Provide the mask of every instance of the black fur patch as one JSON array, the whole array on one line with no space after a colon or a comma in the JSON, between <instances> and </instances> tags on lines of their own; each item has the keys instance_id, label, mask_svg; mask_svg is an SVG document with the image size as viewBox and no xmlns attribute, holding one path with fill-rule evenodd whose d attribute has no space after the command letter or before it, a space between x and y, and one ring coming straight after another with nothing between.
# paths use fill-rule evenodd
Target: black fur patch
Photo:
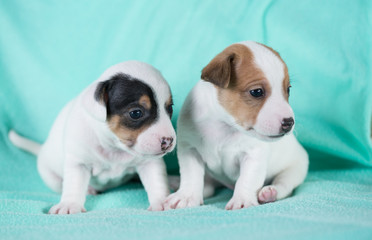
<instances>
[{"instance_id":1,"label":"black fur patch","mask_svg":"<svg viewBox=\"0 0 372 240\"><path fill-rule=\"evenodd\" d=\"M125 127L132 129L138 129L144 126L148 126L157 120L158 114L158 107L154 97L154 94L150 86L149 86L139 79L134 78L129 75L120 73L103 82L99 83L95 92L95 99L100 102L101 102L106 106L107 116L107 121L109 121L111 117L115 115L120 116L121 122ZM139 103L140 98L145 95L149 97L151 104L151 108L147 109ZM142 112L142 116L138 119L133 119L130 113L139 110Z\"/></svg>"},{"instance_id":2,"label":"black fur patch","mask_svg":"<svg viewBox=\"0 0 372 240\"><path fill-rule=\"evenodd\" d=\"M174 106L173 101L172 99L170 103L165 105L165 109L167 113L171 120L173 113L173 104Z\"/></svg>"}]
</instances>

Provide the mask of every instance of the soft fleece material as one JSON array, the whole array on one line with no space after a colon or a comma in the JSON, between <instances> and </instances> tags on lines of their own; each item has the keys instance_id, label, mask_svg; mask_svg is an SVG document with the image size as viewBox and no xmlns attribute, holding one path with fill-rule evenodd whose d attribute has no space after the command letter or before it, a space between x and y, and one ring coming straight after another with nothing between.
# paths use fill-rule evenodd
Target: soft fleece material
<instances>
[{"instance_id":1,"label":"soft fleece material","mask_svg":"<svg viewBox=\"0 0 372 240\"><path fill-rule=\"evenodd\" d=\"M352 239L372 239L372 149L370 140L372 103L372 29L372 5L370 1L317 0L255 1L67 1L16 1L0 1L0 239ZM87 213L68 216L53 216L45 214L51 206L59 201L59 196L44 185L37 173L35 157L12 146L7 137L8 130L13 128L23 135L40 142L44 141L55 118L62 107L112 64L127 60L140 60L152 64L161 71L170 84L175 99L175 124L180 107L188 92L200 78L201 69L218 53L230 44L245 40L254 40L269 45L279 52L288 65L293 88L290 99L296 116L296 134L310 154L310 171L305 183L298 188L292 197L273 203L237 211L224 211L224 206L232 195L232 190L222 189L202 207L162 212L148 212L146 193L140 183L132 183L96 196L88 196L86 204ZM176 154L171 154L166 158L169 172L178 173Z\"/></svg>"}]
</instances>

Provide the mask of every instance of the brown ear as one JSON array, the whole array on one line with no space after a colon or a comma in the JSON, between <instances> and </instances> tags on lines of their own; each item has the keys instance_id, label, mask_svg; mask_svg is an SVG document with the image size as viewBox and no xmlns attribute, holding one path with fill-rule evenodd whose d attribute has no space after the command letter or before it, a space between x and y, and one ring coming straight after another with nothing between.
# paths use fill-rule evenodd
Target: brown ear
<instances>
[{"instance_id":1,"label":"brown ear","mask_svg":"<svg viewBox=\"0 0 372 240\"><path fill-rule=\"evenodd\" d=\"M226 51L229 49L225 49L225 50L212 59L207 66L203 68L201 78L202 79L206 81L210 82L222 88L227 88L229 85L232 79L231 79L233 74L232 71L234 71L233 62L235 57L235 53L230 51Z\"/></svg>"}]
</instances>

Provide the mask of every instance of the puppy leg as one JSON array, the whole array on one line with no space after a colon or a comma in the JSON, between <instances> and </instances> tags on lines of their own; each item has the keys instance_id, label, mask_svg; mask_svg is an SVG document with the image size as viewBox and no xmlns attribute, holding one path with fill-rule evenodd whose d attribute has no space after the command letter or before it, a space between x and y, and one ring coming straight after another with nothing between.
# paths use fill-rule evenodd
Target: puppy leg
<instances>
[{"instance_id":1,"label":"puppy leg","mask_svg":"<svg viewBox=\"0 0 372 240\"><path fill-rule=\"evenodd\" d=\"M201 156L197 152L195 149L189 149L186 151L179 151L178 156L180 168L180 172L181 178L180 187L177 192L170 195L166 200L164 204L165 209L172 209L190 207L194 207L203 204L203 197L204 175L204 164L201 160Z\"/></svg>"},{"instance_id":2,"label":"puppy leg","mask_svg":"<svg viewBox=\"0 0 372 240\"><path fill-rule=\"evenodd\" d=\"M177 191L179 189L180 183L180 177L178 176L170 175L172 176L168 176L168 178L169 186L172 191Z\"/></svg>"},{"instance_id":3,"label":"puppy leg","mask_svg":"<svg viewBox=\"0 0 372 240\"><path fill-rule=\"evenodd\" d=\"M204 183L203 194L203 198L208 198L214 195L215 189L217 187L223 185L216 181L207 174L205 174ZM176 191L179 189L180 185L180 177L178 176L168 176L169 185L171 190Z\"/></svg>"},{"instance_id":4,"label":"puppy leg","mask_svg":"<svg viewBox=\"0 0 372 240\"><path fill-rule=\"evenodd\" d=\"M46 185L51 189L56 192L60 193L62 190L62 177L61 177L55 173L44 164L38 162L38 166L37 164L39 174L43 180Z\"/></svg>"},{"instance_id":5,"label":"puppy leg","mask_svg":"<svg viewBox=\"0 0 372 240\"><path fill-rule=\"evenodd\" d=\"M263 186L265 178L266 172L266 161L259 157L252 158L246 155L240 162L240 175L236 183L233 196L226 206L226 210L232 210L244 208L249 208L247 207L258 205L257 197L257 193L259 189Z\"/></svg>"},{"instance_id":6,"label":"puppy leg","mask_svg":"<svg viewBox=\"0 0 372 240\"><path fill-rule=\"evenodd\" d=\"M148 210L153 211L160 211L164 210L163 203L165 199L169 194L168 182L165 164L163 159L150 159L150 160L137 167L137 171L141 181L147 193L150 205Z\"/></svg>"},{"instance_id":7,"label":"puppy leg","mask_svg":"<svg viewBox=\"0 0 372 240\"><path fill-rule=\"evenodd\" d=\"M51 214L72 214L76 213L85 212L84 205L90 177L90 173L86 167L80 164L74 164L65 166L64 173L63 185L62 196L60 201L61 202L51 208L49 212Z\"/></svg>"},{"instance_id":8,"label":"puppy leg","mask_svg":"<svg viewBox=\"0 0 372 240\"><path fill-rule=\"evenodd\" d=\"M258 195L258 199L260 203L265 203L272 202L277 200L282 199L290 195L295 188L303 182L306 176L308 167L307 161L297 161L296 164L293 164L289 167L278 174L273 180L272 184L264 187L259 191Z\"/></svg>"},{"instance_id":9,"label":"puppy leg","mask_svg":"<svg viewBox=\"0 0 372 240\"><path fill-rule=\"evenodd\" d=\"M222 184L218 182L206 173L204 179L203 197L204 198L208 198L213 196L217 187L223 186Z\"/></svg>"}]
</instances>

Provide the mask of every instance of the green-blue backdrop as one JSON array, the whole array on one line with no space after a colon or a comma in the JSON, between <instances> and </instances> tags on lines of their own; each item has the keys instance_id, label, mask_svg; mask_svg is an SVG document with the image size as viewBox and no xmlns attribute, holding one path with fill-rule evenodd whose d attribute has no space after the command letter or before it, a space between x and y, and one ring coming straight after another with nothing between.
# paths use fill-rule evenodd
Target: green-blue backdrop
<instances>
[{"instance_id":1,"label":"green-blue backdrop","mask_svg":"<svg viewBox=\"0 0 372 240\"><path fill-rule=\"evenodd\" d=\"M56 1L0 0L0 239L205 239L289 239L372 239L372 149L370 140L372 103L372 2L339 0L227 1L174 1ZM43 143L56 116L62 107L111 65L127 60L140 60L150 63L160 70L171 86L175 102L174 124L180 108L188 92L200 78L201 69L218 53L230 44L244 40L254 40L269 45L279 52L288 65L292 84L290 102L296 114L296 135L309 152L311 160L309 176L304 184L297 189L293 197L274 203L228 213L222 209L232 194L230 190L222 189L202 207L157 213L147 212L147 200L145 192L139 183L133 183L97 196L89 196L86 205L88 213L71 216L50 216L44 213L59 200L59 195L52 192L43 184L36 170L35 157L12 146L6 137L10 127L32 139ZM174 153L167 156L168 170L177 174L177 160Z\"/></svg>"}]
</instances>

